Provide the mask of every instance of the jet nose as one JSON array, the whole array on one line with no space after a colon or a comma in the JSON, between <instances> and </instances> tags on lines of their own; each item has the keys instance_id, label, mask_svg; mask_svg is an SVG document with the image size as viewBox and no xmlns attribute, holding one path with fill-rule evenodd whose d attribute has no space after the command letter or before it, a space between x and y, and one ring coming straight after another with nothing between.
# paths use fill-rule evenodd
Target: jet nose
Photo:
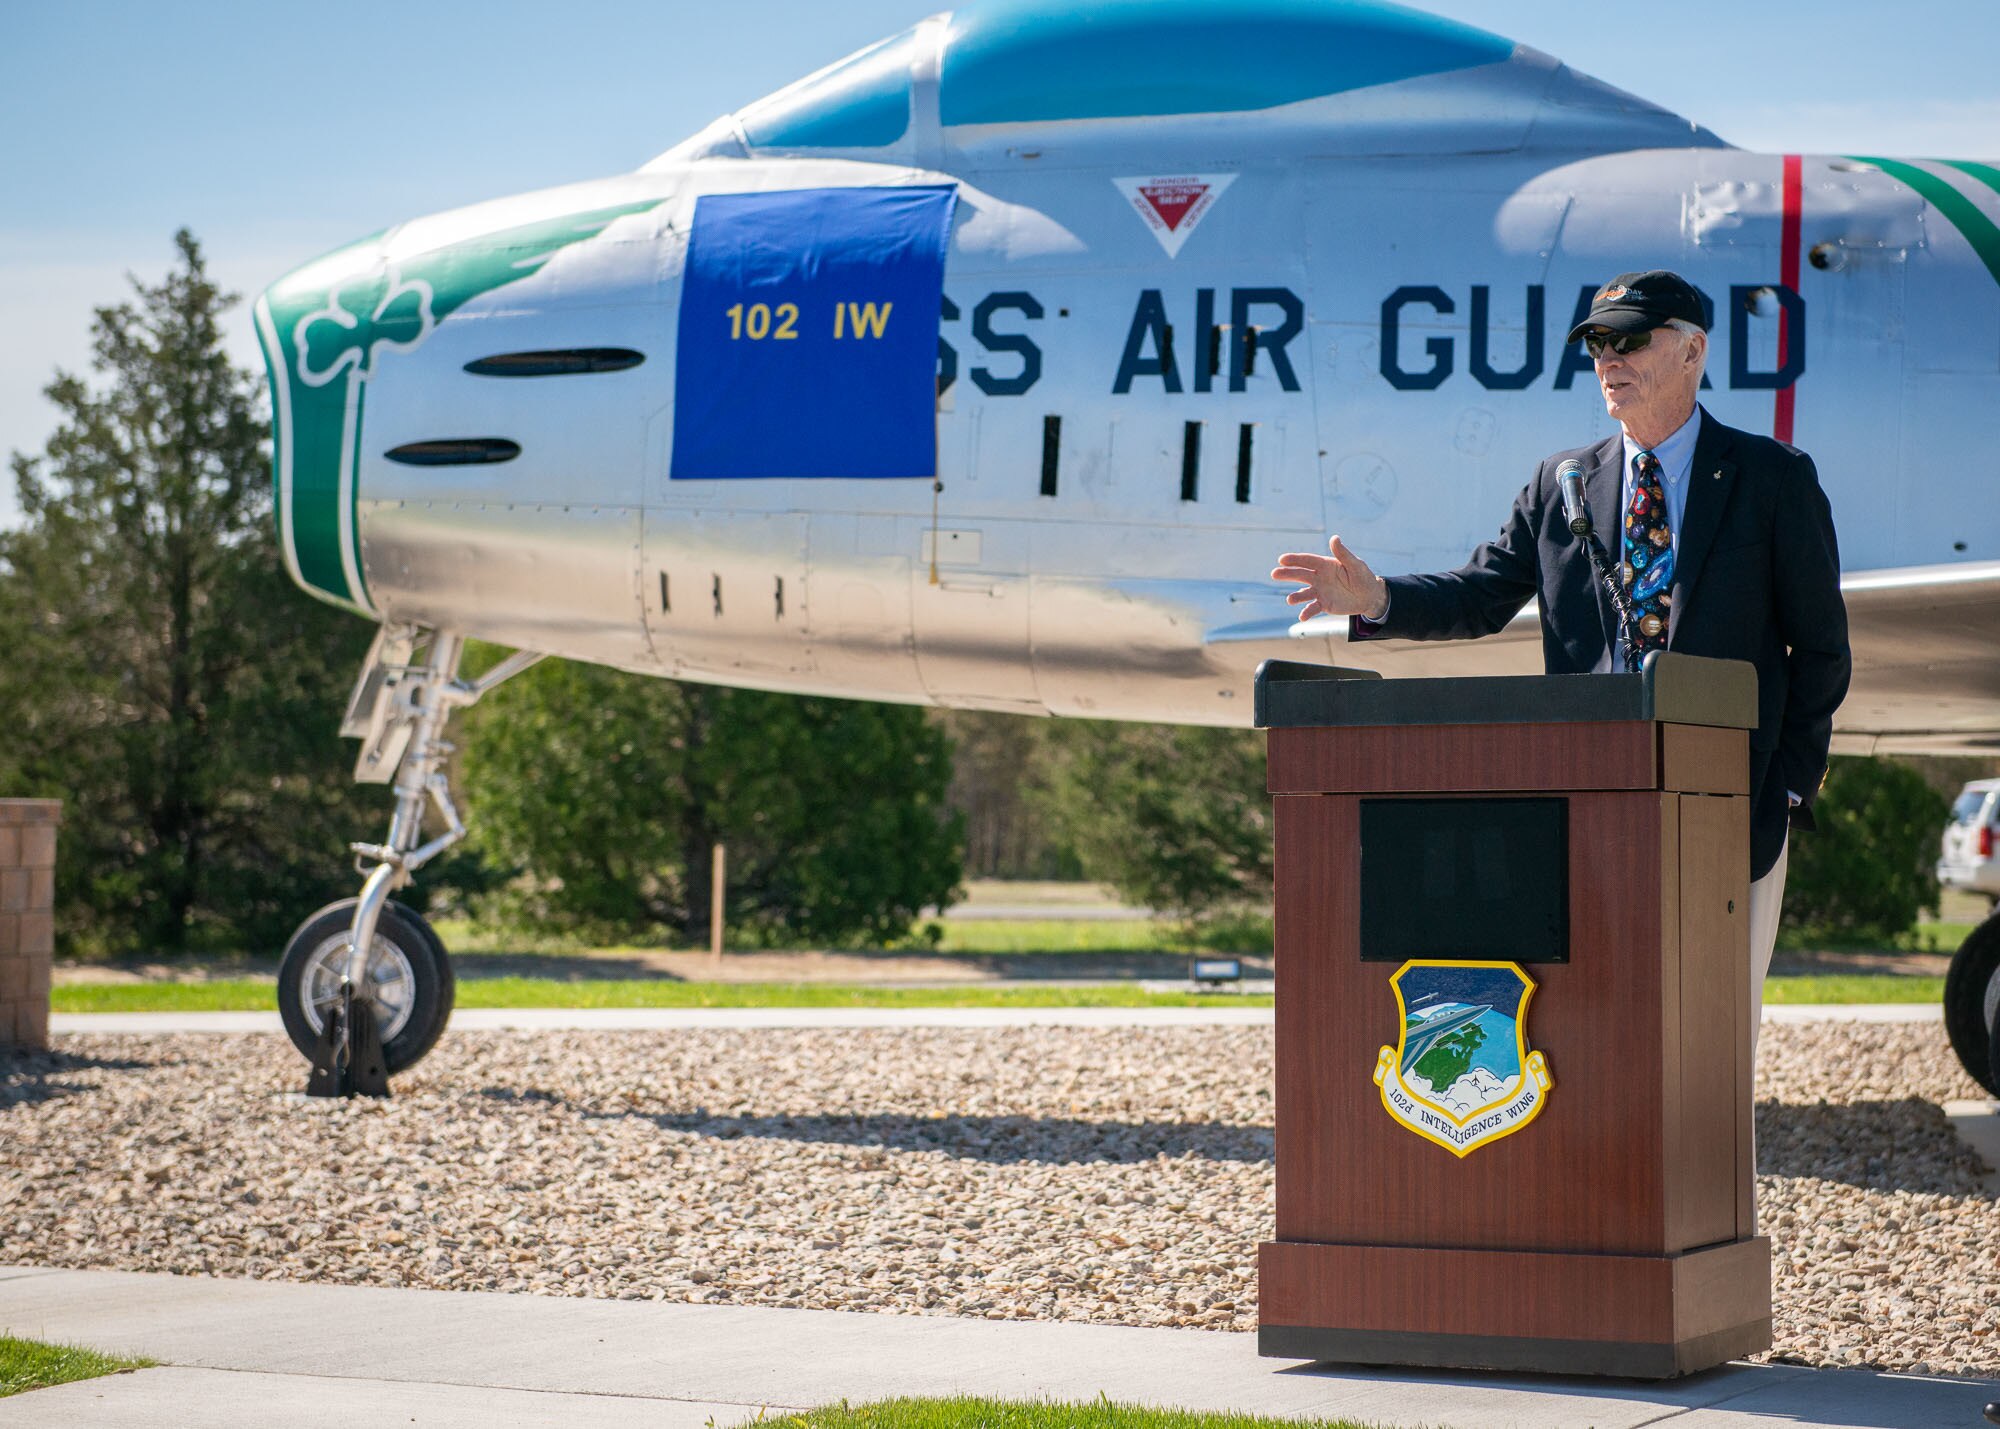
<instances>
[{"instance_id":1,"label":"jet nose","mask_svg":"<svg viewBox=\"0 0 2000 1429\"><path fill-rule=\"evenodd\" d=\"M423 346L455 310L511 284L537 279L562 251L597 238L621 218L643 219L666 199L663 191L632 197L628 189L611 205L577 210L573 191L551 190L400 224L335 251L283 277L263 294L256 307L257 326L270 375L274 422L274 476L281 547L293 578L310 593L371 616L378 614L368 592L356 525L356 497L370 390L386 372L398 381L411 370L406 355Z\"/></svg>"},{"instance_id":2,"label":"jet nose","mask_svg":"<svg viewBox=\"0 0 2000 1429\"><path fill-rule=\"evenodd\" d=\"M288 572L303 589L331 602L371 615L353 519L358 438L367 378L386 351L416 346L436 323L429 285L402 277L385 258L380 233L320 258L275 282L256 302L255 319L269 377L273 412L274 515Z\"/></svg>"}]
</instances>

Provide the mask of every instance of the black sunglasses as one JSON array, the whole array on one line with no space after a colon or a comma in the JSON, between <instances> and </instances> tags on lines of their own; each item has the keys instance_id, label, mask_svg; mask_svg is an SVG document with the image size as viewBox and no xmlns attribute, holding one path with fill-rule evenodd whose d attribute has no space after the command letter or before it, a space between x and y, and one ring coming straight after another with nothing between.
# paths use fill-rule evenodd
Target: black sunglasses
<instances>
[{"instance_id":1,"label":"black sunglasses","mask_svg":"<svg viewBox=\"0 0 2000 1429\"><path fill-rule=\"evenodd\" d=\"M1598 332L1586 333L1582 340L1589 355L1594 359L1601 357L1607 348L1620 355L1627 355L1646 348L1653 339L1654 330L1635 333L1620 333Z\"/></svg>"}]
</instances>

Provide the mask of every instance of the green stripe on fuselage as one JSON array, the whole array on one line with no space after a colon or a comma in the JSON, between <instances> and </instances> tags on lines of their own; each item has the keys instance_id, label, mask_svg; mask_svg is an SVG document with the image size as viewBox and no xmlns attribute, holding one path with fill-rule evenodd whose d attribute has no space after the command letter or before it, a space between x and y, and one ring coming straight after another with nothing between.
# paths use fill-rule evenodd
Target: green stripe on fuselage
<instances>
[{"instance_id":1,"label":"green stripe on fuselage","mask_svg":"<svg viewBox=\"0 0 2000 1429\"><path fill-rule=\"evenodd\" d=\"M1870 165L1907 185L1950 222L1971 246L1996 282L2000 284L2000 228L1969 199L1947 180L1912 163L1869 156L1849 156L1857 162ZM1982 165L1960 164L1952 165L2000 190L1999 175Z\"/></svg>"},{"instance_id":2,"label":"green stripe on fuselage","mask_svg":"<svg viewBox=\"0 0 2000 1429\"><path fill-rule=\"evenodd\" d=\"M1995 191L2000 193L2000 170L1990 165L1974 161L1944 160L1941 162L1971 176Z\"/></svg>"}]
</instances>

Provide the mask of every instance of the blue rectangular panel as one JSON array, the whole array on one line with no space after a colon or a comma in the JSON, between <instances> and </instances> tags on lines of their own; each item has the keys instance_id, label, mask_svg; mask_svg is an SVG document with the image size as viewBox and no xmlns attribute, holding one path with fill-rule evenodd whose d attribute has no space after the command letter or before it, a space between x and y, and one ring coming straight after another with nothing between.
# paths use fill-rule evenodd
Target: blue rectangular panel
<instances>
[{"instance_id":1,"label":"blue rectangular panel","mask_svg":"<svg viewBox=\"0 0 2000 1429\"><path fill-rule=\"evenodd\" d=\"M700 196L696 203L679 313L671 479L934 477L936 470L936 368L944 265L956 195L955 187L826 189Z\"/></svg>"}]
</instances>

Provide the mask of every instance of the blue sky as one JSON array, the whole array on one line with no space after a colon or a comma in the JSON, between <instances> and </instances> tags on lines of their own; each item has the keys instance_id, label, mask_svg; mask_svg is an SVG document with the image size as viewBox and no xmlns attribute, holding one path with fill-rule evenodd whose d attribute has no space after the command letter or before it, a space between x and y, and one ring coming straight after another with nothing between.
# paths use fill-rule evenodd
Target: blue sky
<instances>
[{"instance_id":1,"label":"blue sky","mask_svg":"<svg viewBox=\"0 0 2000 1429\"><path fill-rule=\"evenodd\" d=\"M40 451L56 419L40 392L55 368L86 368L91 307L122 298L126 271L155 279L171 258L170 234L184 224L199 236L222 283L249 295L314 254L403 219L498 195L634 168L716 117L940 8L946 0L733 0L728 6L665 0L570 0L561 6L512 0L357 0L324 9L259 0L184 0L178 4L3 0L0 20L0 280L8 341L0 346L0 450ZM2000 7L1987 0L1940 0L1907 10L1854 0L1689 0L1636 13L1582 0L1435 0L1420 7L1496 31L1697 120L1744 148L2000 158ZM238 309L230 340L238 362L259 367L246 310ZM14 516L11 477L0 479L0 524Z\"/></svg>"}]
</instances>

